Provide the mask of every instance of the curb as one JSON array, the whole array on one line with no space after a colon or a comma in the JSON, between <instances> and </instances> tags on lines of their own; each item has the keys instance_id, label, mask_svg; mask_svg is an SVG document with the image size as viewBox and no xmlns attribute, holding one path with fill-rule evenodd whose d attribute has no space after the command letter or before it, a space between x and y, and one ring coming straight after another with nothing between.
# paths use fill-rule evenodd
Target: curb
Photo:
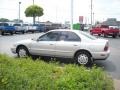
<instances>
[{"instance_id":1,"label":"curb","mask_svg":"<svg viewBox=\"0 0 120 90\"><path fill-rule=\"evenodd\" d=\"M113 82L114 82L114 86L115 90L120 90L120 80L114 79Z\"/></svg>"}]
</instances>

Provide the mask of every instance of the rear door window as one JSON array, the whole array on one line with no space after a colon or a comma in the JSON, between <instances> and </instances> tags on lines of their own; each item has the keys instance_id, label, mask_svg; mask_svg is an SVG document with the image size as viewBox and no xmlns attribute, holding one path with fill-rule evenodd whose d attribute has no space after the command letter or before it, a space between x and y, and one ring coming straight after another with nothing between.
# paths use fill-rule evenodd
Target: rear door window
<instances>
[{"instance_id":1,"label":"rear door window","mask_svg":"<svg viewBox=\"0 0 120 90\"><path fill-rule=\"evenodd\" d=\"M69 41L80 41L80 37L75 33L74 32L62 31L60 36L60 40Z\"/></svg>"}]
</instances>

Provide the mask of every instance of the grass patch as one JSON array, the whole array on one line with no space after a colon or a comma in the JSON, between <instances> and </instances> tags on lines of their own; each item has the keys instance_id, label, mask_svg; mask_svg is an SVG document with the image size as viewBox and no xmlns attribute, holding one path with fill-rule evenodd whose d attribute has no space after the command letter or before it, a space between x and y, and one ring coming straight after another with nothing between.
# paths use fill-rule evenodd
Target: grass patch
<instances>
[{"instance_id":1,"label":"grass patch","mask_svg":"<svg viewBox=\"0 0 120 90\"><path fill-rule=\"evenodd\" d=\"M57 63L46 63L41 60L39 60L33 61L32 59L28 58L27 59L23 58L12 58L5 55L0 55L0 90L114 90L112 78L108 77L107 74L100 68L93 67L92 69L87 69L86 67L74 65L66 65L63 67L62 67Z\"/></svg>"}]
</instances>

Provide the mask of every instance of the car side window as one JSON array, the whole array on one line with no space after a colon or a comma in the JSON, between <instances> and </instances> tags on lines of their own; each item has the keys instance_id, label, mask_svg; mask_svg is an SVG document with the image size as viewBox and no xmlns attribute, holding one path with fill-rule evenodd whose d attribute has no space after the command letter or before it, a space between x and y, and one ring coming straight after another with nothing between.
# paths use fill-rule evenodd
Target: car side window
<instances>
[{"instance_id":1,"label":"car side window","mask_svg":"<svg viewBox=\"0 0 120 90\"><path fill-rule=\"evenodd\" d=\"M69 41L81 41L80 37L76 34L74 32L70 32L67 31L63 32L62 32L60 36L60 40Z\"/></svg>"},{"instance_id":2,"label":"car side window","mask_svg":"<svg viewBox=\"0 0 120 90\"><path fill-rule=\"evenodd\" d=\"M68 32L68 36L67 41L81 41L80 38L76 33L72 32Z\"/></svg>"},{"instance_id":3,"label":"car side window","mask_svg":"<svg viewBox=\"0 0 120 90\"><path fill-rule=\"evenodd\" d=\"M62 31L60 35L60 36L59 40L62 41L66 41L66 40L68 36L67 32Z\"/></svg>"},{"instance_id":4,"label":"car side window","mask_svg":"<svg viewBox=\"0 0 120 90\"><path fill-rule=\"evenodd\" d=\"M42 36L37 40L39 41L57 41L59 36L59 33L57 32L50 32Z\"/></svg>"}]
</instances>

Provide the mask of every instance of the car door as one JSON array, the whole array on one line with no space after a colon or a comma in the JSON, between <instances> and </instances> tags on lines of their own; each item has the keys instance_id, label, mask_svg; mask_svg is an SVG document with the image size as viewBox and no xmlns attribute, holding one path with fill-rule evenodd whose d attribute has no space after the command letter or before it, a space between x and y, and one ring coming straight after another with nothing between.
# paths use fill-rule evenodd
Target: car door
<instances>
[{"instance_id":1,"label":"car door","mask_svg":"<svg viewBox=\"0 0 120 90\"><path fill-rule=\"evenodd\" d=\"M30 52L35 55L51 56L54 56L55 54L55 46L57 39L58 41L59 33L54 31L55 32L49 32L46 34L38 38L38 40L31 44L31 47Z\"/></svg>"},{"instance_id":2,"label":"car door","mask_svg":"<svg viewBox=\"0 0 120 90\"><path fill-rule=\"evenodd\" d=\"M81 40L80 38L76 33L68 31L62 31L60 35L59 42L56 42L56 49L55 47L56 51L56 56L61 57L66 57L68 58L71 57L69 58L73 57L74 54L76 50L78 50L80 48Z\"/></svg>"}]
</instances>

